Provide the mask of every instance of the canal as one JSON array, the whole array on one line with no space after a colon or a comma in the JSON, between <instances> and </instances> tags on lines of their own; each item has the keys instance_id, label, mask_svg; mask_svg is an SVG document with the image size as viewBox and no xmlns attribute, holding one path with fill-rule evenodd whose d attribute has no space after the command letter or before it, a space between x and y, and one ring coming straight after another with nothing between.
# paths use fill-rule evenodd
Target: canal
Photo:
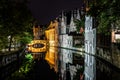
<instances>
[{"instance_id":1,"label":"canal","mask_svg":"<svg viewBox=\"0 0 120 80\"><path fill-rule=\"evenodd\" d=\"M23 65L18 66L17 62L15 62L11 64L6 66L4 69L0 70L0 75L8 74L10 72L11 74L4 78L0 78L0 80L120 80L120 69L113 66L109 63L100 58L87 54L86 55L88 55L94 58L94 64L89 64L90 65L95 67L87 68L86 67L88 64L86 64L85 61L85 53L79 51L67 49L62 48L50 47L46 52L40 53L27 53L25 54L30 56L24 58L28 58L24 60ZM86 75L86 72L88 72L89 74ZM90 78L87 78L87 76L90 76ZM91 75L89 72L92 72ZM15 72L14 70L15 68Z\"/></svg>"}]
</instances>

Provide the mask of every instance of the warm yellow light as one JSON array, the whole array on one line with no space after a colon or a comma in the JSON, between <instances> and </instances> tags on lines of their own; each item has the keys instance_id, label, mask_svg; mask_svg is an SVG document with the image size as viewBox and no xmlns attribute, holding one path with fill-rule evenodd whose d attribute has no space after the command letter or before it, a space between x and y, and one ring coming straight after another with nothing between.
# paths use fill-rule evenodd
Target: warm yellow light
<instances>
[{"instance_id":1,"label":"warm yellow light","mask_svg":"<svg viewBox=\"0 0 120 80\"><path fill-rule=\"evenodd\" d=\"M32 52L45 52L46 51L46 47L47 41L45 40L33 40L31 44L29 45L31 45L28 49ZM32 45L37 43L42 44L45 46L41 48L34 48Z\"/></svg>"}]
</instances>

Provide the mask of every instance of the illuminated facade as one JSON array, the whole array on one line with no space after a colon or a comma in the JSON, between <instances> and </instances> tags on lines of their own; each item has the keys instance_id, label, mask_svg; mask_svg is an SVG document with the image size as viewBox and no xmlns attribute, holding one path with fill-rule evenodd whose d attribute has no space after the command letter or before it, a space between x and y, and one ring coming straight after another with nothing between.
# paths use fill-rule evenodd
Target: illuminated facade
<instances>
[{"instance_id":1,"label":"illuminated facade","mask_svg":"<svg viewBox=\"0 0 120 80\"><path fill-rule=\"evenodd\" d=\"M67 34L63 35L58 36L60 37L60 47L71 48L73 47L73 36L70 36Z\"/></svg>"},{"instance_id":2,"label":"illuminated facade","mask_svg":"<svg viewBox=\"0 0 120 80\"><path fill-rule=\"evenodd\" d=\"M41 26L33 26L33 32L34 40L29 44L27 45L29 46L28 49L29 51L33 53L46 52L46 48L47 42L46 40L41 40L41 36L44 34L42 28L39 27Z\"/></svg>"},{"instance_id":3,"label":"illuminated facade","mask_svg":"<svg viewBox=\"0 0 120 80\"><path fill-rule=\"evenodd\" d=\"M76 26L74 22L73 14L71 14L71 20L70 24L69 33L72 32L76 32L77 31Z\"/></svg>"},{"instance_id":4,"label":"illuminated facade","mask_svg":"<svg viewBox=\"0 0 120 80\"><path fill-rule=\"evenodd\" d=\"M63 13L62 12L62 16L59 23L59 31L60 29L59 34L59 43L60 45L58 46L63 47L69 48L72 47L73 44L72 43L73 39L72 36L69 36L67 30L68 24L67 26L67 22L66 15L65 17Z\"/></svg>"},{"instance_id":5,"label":"illuminated facade","mask_svg":"<svg viewBox=\"0 0 120 80\"><path fill-rule=\"evenodd\" d=\"M56 47L57 45L58 47L58 24L57 20L53 20L55 21L51 21L51 22L46 31L45 30L45 35L48 43L49 49L47 51L45 59L47 60L51 67L52 68L54 68L57 73L58 71L58 52L56 51L58 51Z\"/></svg>"},{"instance_id":6,"label":"illuminated facade","mask_svg":"<svg viewBox=\"0 0 120 80\"><path fill-rule=\"evenodd\" d=\"M55 21L50 23L50 25L49 25L47 30L45 32L46 37L49 44L49 46L58 46L58 23L56 19Z\"/></svg>"},{"instance_id":7,"label":"illuminated facade","mask_svg":"<svg viewBox=\"0 0 120 80\"><path fill-rule=\"evenodd\" d=\"M31 51L33 53L46 52L46 50L47 46L46 48L47 43L46 40L34 40L30 43L32 44L29 44L29 49L28 47L29 51Z\"/></svg>"},{"instance_id":8,"label":"illuminated facade","mask_svg":"<svg viewBox=\"0 0 120 80\"><path fill-rule=\"evenodd\" d=\"M79 9L72 11L71 16L70 24L68 25L70 25L69 29L69 33L72 32L77 32L77 26L75 24L74 20L77 20L75 19L80 20L81 20L81 18L80 14Z\"/></svg>"},{"instance_id":9,"label":"illuminated facade","mask_svg":"<svg viewBox=\"0 0 120 80\"><path fill-rule=\"evenodd\" d=\"M72 12L67 12L71 14L68 16L66 15L68 13L63 13L63 11L61 17L59 17L59 26L58 24L59 30L59 43L60 45L58 46L68 48L73 48L74 46L74 44L79 44L82 42L80 41L79 41L81 39L82 40L81 38L78 37L82 37L81 36L80 34L77 35L78 31L77 33L77 27L74 21L74 20L78 19L76 20L81 20L81 18L80 14L79 9L75 10L70 11ZM75 39L76 36L78 38L76 39L80 38L79 39L79 40L76 40ZM79 31L83 32L83 28ZM69 19L68 17L69 17L71 18Z\"/></svg>"},{"instance_id":10,"label":"illuminated facade","mask_svg":"<svg viewBox=\"0 0 120 80\"><path fill-rule=\"evenodd\" d=\"M75 10L77 11L73 11L71 14L71 16L70 23L66 23L68 22L68 18L67 18L66 14L64 14L62 13L61 17L59 19L59 27L58 25L59 29L59 43L60 43L59 47L71 49L75 49L75 47L73 47L74 35L70 35L70 33L75 32L76 34L77 31L76 26L74 22L74 19L76 19L80 20L80 17L79 10ZM61 49L61 53L59 54L60 60L60 64L61 68L60 66L60 71L62 79L63 80L64 80L68 77L66 77L66 72L69 70L67 69L71 66L68 64L72 64L73 62L73 55L72 51L63 49ZM71 80L73 80L73 76L72 72L70 72L71 74ZM78 37L80 37L79 35ZM79 49L80 51L80 48Z\"/></svg>"},{"instance_id":11,"label":"illuminated facade","mask_svg":"<svg viewBox=\"0 0 120 80\"><path fill-rule=\"evenodd\" d=\"M59 22L60 26L60 34L66 34L67 26L66 18L63 13L62 11L62 16L60 24Z\"/></svg>"},{"instance_id":12,"label":"illuminated facade","mask_svg":"<svg viewBox=\"0 0 120 80\"><path fill-rule=\"evenodd\" d=\"M32 40L30 44L28 44L28 51L31 52L32 52L33 56L33 58L39 59L40 58L44 58L45 56L45 52L46 54L48 42L46 40L45 41L43 36L44 34L44 30L42 29L43 28L37 25L34 26L33 27L33 33L34 39Z\"/></svg>"},{"instance_id":13,"label":"illuminated facade","mask_svg":"<svg viewBox=\"0 0 120 80\"><path fill-rule=\"evenodd\" d=\"M34 40L36 40L41 39L39 38L43 35L43 31L41 27L39 26L33 26L33 32Z\"/></svg>"},{"instance_id":14,"label":"illuminated facade","mask_svg":"<svg viewBox=\"0 0 120 80\"><path fill-rule=\"evenodd\" d=\"M84 70L85 76L85 80L96 80L96 61L94 56L90 56L93 55L95 55L96 51L96 30L97 29L93 28L93 17L89 16L85 16L85 54L86 52L85 57L85 72Z\"/></svg>"}]
</instances>

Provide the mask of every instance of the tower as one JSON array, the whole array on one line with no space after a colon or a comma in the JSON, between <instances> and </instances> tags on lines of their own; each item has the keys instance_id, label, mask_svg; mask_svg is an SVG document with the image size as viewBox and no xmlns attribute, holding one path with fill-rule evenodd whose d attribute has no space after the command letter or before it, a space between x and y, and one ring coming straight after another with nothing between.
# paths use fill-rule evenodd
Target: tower
<instances>
[{"instance_id":1,"label":"tower","mask_svg":"<svg viewBox=\"0 0 120 80\"><path fill-rule=\"evenodd\" d=\"M95 55L96 51L96 28L93 28L93 17L89 16L86 15L85 18L85 53L88 53L86 54L85 55L85 62L84 60L85 64L85 71L84 69L85 76L85 80L96 80L96 60L94 56L91 55Z\"/></svg>"},{"instance_id":2,"label":"tower","mask_svg":"<svg viewBox=\"0 0 120 80\"><path fill-rule=\"evenodd\" d=\"M77 28L76 30L76 25L75 25L73 16L73 12L71 13L71 17L70 24L69 33L72 32L76 32Z\"/></svg>"},{"instance_id":3,"label":"tower","mask_svg":"<svg viewBox=\"0 0 120 80\"><path fill-rule=\"evenodd\" d=\"M77 20L81 20L81 18L80 13L78 8L77 10L77 14L76 18Z\"/></svg>"},{"instance_id":4,"label":"tower","mask_svg":"<svg viewBox=\"0 0 120 80\"><path fill-rule=\"evenodd\" d=\"M63 12L62 13L61 25L61 34L66 34L66 19Z\"/></svg>"}]
</instances>

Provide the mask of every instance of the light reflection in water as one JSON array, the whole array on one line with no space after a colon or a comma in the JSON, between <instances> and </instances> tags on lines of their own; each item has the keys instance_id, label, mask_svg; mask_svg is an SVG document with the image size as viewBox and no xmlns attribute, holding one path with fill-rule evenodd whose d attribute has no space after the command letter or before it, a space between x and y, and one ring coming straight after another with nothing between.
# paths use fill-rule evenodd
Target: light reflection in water
<instances>
[{"instance_id":1,"label":"light reflection in water","mask_svg":"<svg viewBox=\"0 0 120 80\"><path fill-rule=\"evenodd\" d=\"M49 47L45 54L45 58L48 62L51 68L54 68L55 71L59 73L59 78L62 80L68 79L71 80L120 80L120 72L116 69L104 61L93 56L86 54L88 56L92 58L91 61L95 63L91 64L91 63L88 64L95 67L88 68L90 69L86 68L85 69L85 64L87 67L88 63L85 63L84 65L84 55L79 54L80 52L67 49L58 48L54 47ZM86 71L88 72L92 71L93 73L94 74L88 73L90 74L87 74L88 77L90 75L96 78L89 78L91 79L85 78L86 76L85 70Z\"/></svg>"},{"instance_id":2,"label":"light reflection in water","mask_svg":"<svg viewBox=\"0 0 120 80\"><path fill-rule=\"evenodd\" d=\"M55 69L56 72L58 72L58 65L57 67L58 63L58 48L54 47L49 47L46 53L45 60L47 60L50 65L50 67Z\"/></svg>"},{"instance_id":3,"label":"light reflection in water","mask_svg":"<svg viewBox=\"0 0 120 80\"><path fill-rule=\"evenodd\" d=\"M83 75L84 61L84 59L82 55L81 56L80 52L78 52L67 49L60 48L50 47L48 51L47 50L46 59L49 63L51 63L54 68L55 69L59 72L59 76L61 80L69 80L78 79L76 80L80 79L80 75L82 79Z\"/></svg>"},{"instance_id":4,"label":"light reflection in water","mask_svg":"<svg viewBox=\"0 0 120 80\"><path fill-rule=\"evenodd\" d=\"M85 75L84 79L85 78L84 80L120 80L120 69L117 68L113 66L109 63L100 58L90 55L86 54L85 55L90 57L87 58L93 58L92 61L93 59L92 63L93 62L92 64L88 63L85 62L84 77ZM90 60L89 62L91 62Z\"/></svg>"}]
</instances>

